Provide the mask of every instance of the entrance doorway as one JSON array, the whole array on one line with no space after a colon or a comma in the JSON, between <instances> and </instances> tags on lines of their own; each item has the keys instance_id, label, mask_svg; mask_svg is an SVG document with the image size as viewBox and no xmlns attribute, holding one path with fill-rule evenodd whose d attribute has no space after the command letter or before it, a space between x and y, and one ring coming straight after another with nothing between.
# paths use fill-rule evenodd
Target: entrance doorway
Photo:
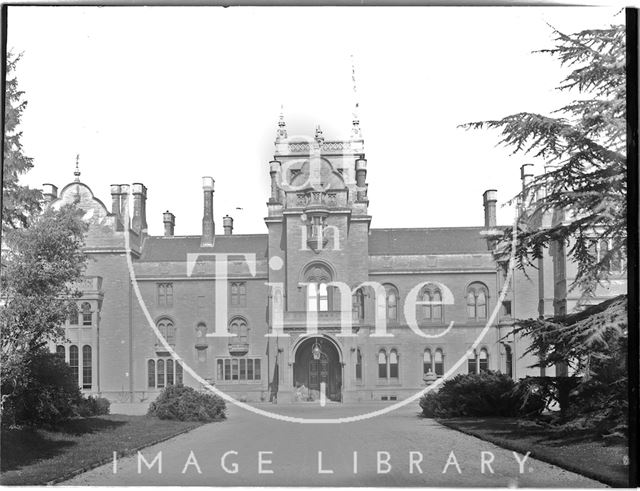
<instances>
[{"instance_id":1,"label":"entrance doorway","mask_svg":"<svg viewBox=\"0 0 640 491\"><path fill-rule=\"evenodd\" d=\"M310 395L319 397L321 384L325 384L327 398L334 401L341 401L342 377L342 370L338 350L332 341L319 336L315 336L302 341L296 352L294 368L294 388L299 388L303 386L308 389Z\"/></svg>"}]
</instances>

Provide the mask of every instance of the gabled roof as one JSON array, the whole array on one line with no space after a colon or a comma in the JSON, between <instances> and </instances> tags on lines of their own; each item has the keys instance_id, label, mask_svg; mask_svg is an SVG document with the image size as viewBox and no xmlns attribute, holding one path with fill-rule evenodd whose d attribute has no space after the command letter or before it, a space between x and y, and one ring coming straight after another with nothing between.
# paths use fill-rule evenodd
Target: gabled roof
<instances>
[{"instance_id":1,"label":"gabled roof","mask_svg":"<svg viewBox=\"0 0 640 491\"><path fill-rule=\"evenodd\" d=\"M486 239L479 233L485 229L481 227L452 227L450 228L409 228L387 229L371 229L369 237L369 255L409 255L432 254L489 254Z\"/></svg>"},{"instance_id":2,"label":"gabled roof","mask_svg":"<svg viewBox=\"0 0 640 491\"><path fill-rule=\"evenodd\" d=\"M209 247L200 247L201 236L150 236L145 239L140 260L144 262L165 261L187 261L187 254L200 253L255 253L257 259L265 258L267 253L268 234L256 234L254 235L216 235L213 249Z\"/></svg>"}]
</instances>

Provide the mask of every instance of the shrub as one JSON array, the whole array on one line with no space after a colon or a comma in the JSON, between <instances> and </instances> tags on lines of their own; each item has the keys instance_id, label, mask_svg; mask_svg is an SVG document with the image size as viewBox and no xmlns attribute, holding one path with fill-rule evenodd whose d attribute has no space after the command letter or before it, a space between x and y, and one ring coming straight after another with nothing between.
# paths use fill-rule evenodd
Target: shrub
<instances>
[{"instance_id":1,"label":"shrub","mask_svg":"<svg viewBox=\"0 0 640 491\"><path fill-rule=\"evenodd\" d=\"M486 372L478 374L461 374L445 382L437 393L428 393L420 399L420 404L424 417L438 417L443 418L472 416L476 417L487 416L519 416L538 413L544 408L544 399L525 391L506 375L496 372Z\"/></svg>"},{"instance_id":2,"label":"shrub","mask_svg":"<svg viewBox=\"0 0 640 491\"><path fill-rule=\"evenodd\" d=\"M198 421L207 422L224 419L225 417L226 405L224 400L216 395L197 391L193 388L180 385L171 385L164 389L155 401L151 403L147 414L151 416L155 416L161 419L168 419L184 421Z\"/></svg>"},{"instance_id":3,"label":"shrub","mask_svg":"<svg viewBox=\"0 0 640 491\"><path fill-rule=\"evenodd\" d=\"M88 417L101 415L105 415L110 413L110 402L106 398L89 396L81 401L78 405L77 410L78 415L84 417Z\"/></svg>"},{"instance_id":4,"label":"shrub","mask_svg":"<svg viewBox=\"0 0 640 491\"><path fill-rule=\"evenodd\" d=\"M77 378L67 363L57 355L46 351L39 351L29 355L27 360L28 374L25 378L26 382L21 385L12 387L3 380L3 421L15 424L36 425L54 425L76 415L76 409L82 400L82 395L78 386Z\"/></svg>"}]
</instances>

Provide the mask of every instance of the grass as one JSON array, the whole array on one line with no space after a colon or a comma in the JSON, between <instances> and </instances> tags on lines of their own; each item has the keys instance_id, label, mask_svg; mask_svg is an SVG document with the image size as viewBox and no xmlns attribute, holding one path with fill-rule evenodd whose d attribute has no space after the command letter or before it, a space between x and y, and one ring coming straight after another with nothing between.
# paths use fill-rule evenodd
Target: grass
<instances>
[{"instance_id":1,"label":"grass","mask_svg":"<svg viewBox=\"0 0 640 491\"><path fill-rule=\"evenodd\" d=\"M497 445L524 454L530 450L532 457L544 461L615 487L629 487L628 446L605 446L603 442L596 440L591 433L574 432L569 435L561 435L554 431L539 427L522 427L517 418L454 418L450 419L437 419L439 423Z\"/></svg>"},{"instance_id":2,"label":"grass","mask_svg":"<svg viewBox=\"0 0 640 491\"><path fill-rule=\"evenodd\" d=\"M0 467L0 485L39 485L69 476L75 472L92 467L112 457L114 450L120 456L200 426L201 422L186 422L165 420L144 416L110 415L71 420L53 429L34 429L30 428L14 429L2 428L0 447L1 452Z\"/></svg>"}]
</instances>

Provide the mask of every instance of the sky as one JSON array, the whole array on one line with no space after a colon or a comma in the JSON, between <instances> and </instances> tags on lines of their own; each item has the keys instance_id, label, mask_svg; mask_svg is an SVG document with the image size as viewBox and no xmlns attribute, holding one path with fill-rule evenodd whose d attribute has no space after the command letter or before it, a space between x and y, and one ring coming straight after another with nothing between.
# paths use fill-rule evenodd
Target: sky
<instances>
[{"instance_id":1,"label":"sky","mask_svg":"<svg viewBox=\"0 0 640 491\"><path fill-rule=\"evenodd\" d=\"M24 152L36 162L22 182L37 187L50 182L61 188L73 179L76 154L80 155L81 180L109 207L109 184L141 182L148 187L147 218L151 235L163 234L162 212L169 209L176 217L176 235L200 235L202 214L202 175L215 178L214 217L219 228L226 213L234 217L234 233L267 233L264 220L269 192L269 161L273 159L275 133L282 104L289 134L313 136L316 125L321 125L326 141L349 138L354 98L351 58L353 54L360 120L368 163L369 205L373 228L473 226L483 225L482 193L488 189L498 189L498 223L512 224L513 208L501 205L520 190L520 165L532 162L540 172L544 163L496 145L500 136L494 131L466 130L458 126L466 122L493 119L523 111L546 114L568 102L570 95L554 90L566 72L552 56L531 52L554 46L551 25L563 33L624 22L624 16L611 7L50 7L8 7L8 48L23 54L16 73L28 104L22 122Z\"/></svg>"}]
</instances>

